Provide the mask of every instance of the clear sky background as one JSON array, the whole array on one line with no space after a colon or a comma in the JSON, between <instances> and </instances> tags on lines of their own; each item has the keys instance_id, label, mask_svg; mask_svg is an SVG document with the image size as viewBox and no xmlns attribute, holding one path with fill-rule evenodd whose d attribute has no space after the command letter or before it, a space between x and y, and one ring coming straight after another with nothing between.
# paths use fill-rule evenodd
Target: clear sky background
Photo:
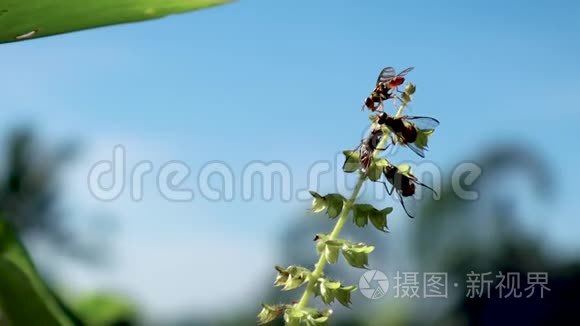
<instances>
[{"instance_id":1,"label":"clear sky background","mask_svg":"<svg viewBox=\"0 0 580 326\"><path fill-rule=\"evenodd\" d=\"M276 248L272 245L296 212L302 215L308 204L300 201L242 201L238 190L235 202L209 202L198 195L192 203L168 203L154 188L155 179L147 178L143 202L131 202L127 193L113 203L103 203L89 196L86 179L92 163L111 157L114 144L126 147L129 164L150 159L156 171L166 162L177 159L188 163L193 171L186 184L195 188L195 178L202 164L216 160L228 163L237 175L250 161L283 161L291 167L297 188L305 186L306 173L313 162L332 159L342 150L356 145L369 120L360 107L381 68L416 66L409 79L419 86L410 114L435 116L442 122L430 144L429 158L446 170L463 160L477 157L480 146L515 139L539 151L550 161L559 180L559 196L543 206L541 230L551 244L565 254L578 252L579 207L578 194L580 155L576 152L580 119L580 4L576 1L413 1L249 1L144 23L118 26L0 46L1 134L22 123L32 124L49 144L72 138L83 145L81 156L62 184L68 210L80 225L83 217L96 212L113 215L120 228L113 241L114 266L98 270L70 264L63 269L63 278L81 288L113 287L122 289L138 297L153 313L168 313L182 309L195 312L219 309L218 303L226 297L233 301L253 296L252 284L262 284L270 274ZM225 289L208 280L208 273L217 279L227 274L227 268L249 260L254 263L244 272L249 281ZM211 256L201 251L211 245L216 246ZM197 263L200 259L207 261L202 269Z\"/></svg>"}]
</instances>

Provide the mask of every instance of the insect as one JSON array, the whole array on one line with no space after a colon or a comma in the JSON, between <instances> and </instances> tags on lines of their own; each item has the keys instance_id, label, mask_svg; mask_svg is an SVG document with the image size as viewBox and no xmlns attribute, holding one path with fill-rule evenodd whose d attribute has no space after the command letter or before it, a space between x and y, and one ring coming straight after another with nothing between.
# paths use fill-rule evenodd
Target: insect
<instances>
[{"instance_id":1,"label":"insect","mask_svg":"<svg viewBox=\"0 0 580 326\"><path fill-rule=\"evenodd\" d=\"M398 86L402 85L405 80L405 76L415 68L410 67L397 74L396 73L394 67L385 67L380 73L377 79L376 86L369 96L366 98L361 110L364 110L365 107L372 111L382 110L383 105L383 101L395 97L393 91L396 91Z\"/></svg>"},{"instance_id":2,"label":"insect","mask_svg":"<svg viewBox=\"0 0 580 326\"><path fill-rule=\"evenodd\" d=\"M383 148L377 148L380 142L384 135L384 133L380 127L379 127L372 130L365 140L364 138L355 150L359 149L359 158L361 166L363 171L366 171L372 162L373 155L375 150L386 150L390 144Z\"/></svg>"},{"instance_id":3,"label":"insect","mask_svg":"<svg viewBox=\"0 0 580 326\"><path fill-rule=\"evenodd\" d=\"M436 195L438 194L434 189L418 181L418 179L410 172L410 167L406 165L397 167L389 164L383 168L383 174L392 188L389 190L387 183L383 181L377 181L383 183L388 194L391 196L394 190L398 193L400 202L405 212L411 219L415 217L409 213L405 204L405 201L416 194L416 185L422 186L432 191Z\"/></svg>"},{"instance_id":4,"label":"insect","mask_svg":"<svg viewBox=\"0 0 580 326\"><path fill-rule=\"evenodd\" d=\"M438 120L430 117L414 116L406 116L398 117L392 116L384 112L377 115L376 122L377 124L386 126L393 134L393 144L397 143L409 147L414 152L421 157L425 157L424 151L427 151L427 138L439 124Z\"/></svg>"}]
</instances>

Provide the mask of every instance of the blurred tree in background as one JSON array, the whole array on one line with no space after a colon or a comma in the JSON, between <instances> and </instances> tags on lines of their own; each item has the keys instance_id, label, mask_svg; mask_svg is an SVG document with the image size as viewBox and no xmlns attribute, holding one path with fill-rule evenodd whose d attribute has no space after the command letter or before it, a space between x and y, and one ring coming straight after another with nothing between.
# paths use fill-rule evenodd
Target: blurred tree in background
<instances>
[{"instance_id":1,"label":"blurred tree in background","mask_svg":"<svg viewBox=\"0 0 580 326\"><path fill-rule=\"evenodd\" d=\"M80 240L73 230L67 225L68 219L60 200L62 172L66 167L76 156L78 147L72 144L64 144L52 147L42 143L31 128L19 127L10 133L5 144L3 159L0 163L0 210L8 221L12 223L20 235L26 243L40 243L51 247L54 251L82 261L96 261L100 250Z\"/></svg>"},{"instance_id":2,"label":"blurred tree in background","mask_svg":"<svg viewBox=\"0 0 580 326\"><path fill-rule=\"evenodd\" d=\"M0 211L4 212L7 219L14 225L21 236L25 238L34 237L41 237L51 244L60 248L70 250L71 233L64 226L63 214L58 207L58 178L63 167L74 155L74 146L66 145L50 150L43 149L30 128L19 128L12 132L9 136L5 147L0 178Z\"/></svg>"}]
</instances>

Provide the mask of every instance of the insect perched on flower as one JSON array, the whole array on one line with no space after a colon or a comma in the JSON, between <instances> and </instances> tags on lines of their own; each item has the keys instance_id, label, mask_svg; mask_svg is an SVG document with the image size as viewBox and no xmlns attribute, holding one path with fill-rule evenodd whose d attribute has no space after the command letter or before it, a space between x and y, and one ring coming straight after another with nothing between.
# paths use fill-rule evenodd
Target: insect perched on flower
<instances>
[{"instance_id":1,"label":"insect perched on flower","mask_svg":"<svg viewBox=\"0 0 580 326\"><path fill-rule=\"evenodd\" d=\"M350 153L354 153L358 148L359 152L359 159L360 165L363 171L366 171L372 163L373 157L375 150L383 151L387 149L390 144L383 148L378 148L379 144L384 135L383 129L379 126L373 129L372 129L368 136L364 139L361 142L353 151L347 151ZM343 166L343 171L348 161L348 159Z\"/></svg>"},{"instance_id":2,"label":"insect perched on flower","mask_svg":"<svg viewBox=\"0 0 580 326\"><path fill-rule=\"evenodd\" d=\"M372 161L374 150L386 150L386 148L379 148L377 147L384 134L380 127L372 130L368 137L359 145L360 149L360 162L362 166L363 170L367 170L370 165Z\"/></svg>"},{"instance_id":3,"label":"insect perched on flower","mask_svg":"<svg viewBox=\"0 0 580 326\"><path fill-rule=\"evenodd\" d=\"M390 191L386 182L378 181L384 184L387 192L391 196L394 190L398 193L400 202L405 212L411 219L415 217L408 210L407 206L405 205L405 201L414 196L416 192L416 185L422 186L432 191L436 195L437 195L436 191L432 188L418 181L417 177L412 174L409 165L404 165L396 166L389 164L383 167L383 174L391 186Z\"/></svg>"},{"instance_id":4,"label":"insect perched on flower","mask_svg":"<svg viewBox=\"0 0 580 326\"><path fill-rule=\"evenodd\" d=\"M392 116L384 112L382 112L376 116L375 122L380 125L384 126L392 132L393 138L393 143L400 144L408 147L419 156L425 157L424 151L428 149L427 142L428 138L439 124L438 120L430 117L414 116L406 116L398 117Z\"/></svg>"},{"instance_id":5,"label":"insect perched on flower","mask_svg":"<svg viewBox=\"0 0 580 326\"><path fill-rule=\"evenodd\" d=\"M371 93L365 100L361 110L364 110L365 107L372 111L382 110L384 101L395 97L394 91L397 91L398 86L402 85L405 80L405 76L415 68L410 67L397 74L396 73L394 67L385 67L380 73L377 79L376 85L374 89Z\"/></svg>"},{"instance_id":6,"label":"insect perched on flower","mask_svg":"<svg viewBox=\"0 0 580 326\"><path fill-rule=\"evenodd\" d=\"M274 284L285 290L298 289L307 282L299 301L288 304L262 304L262 308L258 315L258 324L264 324L283 318L287 325L328 325L332 309L319 309L309 305L309 300L319 296L324 304L329 305L336 301L346 307L350 307L352 293L358 289L355 285L346 285L327 276L324 268L326 264L337 264L341 255L350 266L357 268L369 268L369 255L376 247L362 242L356 242L340 237L341 231L351 216L354 224L362 229L368 225L384 232L388 232L387 222L388 216L393 211L393 207L376 207L372 204L359 202L359 198L366 181L382 183L390 197L394 194L408 217L413 218L415 208L420 207L414 199L419 199L424 187L428 189L437 197L436 191L420 181L411 171L411 167L405 164L395 165L386 157L389 153L382 152L392 145L400 145L409 147L422 158L430 136L439 124L438 120L428 117L403 116L404 109L412 102L416 87L413 83L406 83L404 90L398 90L405 81L406 76L414 67L410 67L397 74L393 67L385 67L379 75L375 87L370 96L366 98L363 107L373 112L370 116L371 123L370 130L354 149L344 150L345 159L342 169L345 173L358 173L358 179L348 199L340 193L329 193L322 195L310 190L312 197L311 212L323 214L337 221L329 233L317 233L314 239L319 257L312 269L296 265L285 267L276 266L278 274ZM390 99L397 108L396 114L390 115L383 110L383 102Z\"/></svg>"}]
</instances>

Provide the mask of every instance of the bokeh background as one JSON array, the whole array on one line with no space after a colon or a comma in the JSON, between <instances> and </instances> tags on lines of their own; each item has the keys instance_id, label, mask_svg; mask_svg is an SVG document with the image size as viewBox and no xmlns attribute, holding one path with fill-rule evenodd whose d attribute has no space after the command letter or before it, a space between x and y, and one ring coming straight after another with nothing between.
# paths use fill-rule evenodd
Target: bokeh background
<instances>
[{"instance_id":1,"label":"bokeh background","mask_svg":"<svg viewBox=\"0 0 580 326\"><path fill-rule=\"evenodd\" d=\"M391 293L381 300L369 300L356 291L352 311L336 307L335 323L369 325L402 324L489 325L515 322L533 324L568 320L579 302L580 279L579 228L577 129L580 121L580 40L580 4L575 1L396 2L388 1L247 1L196 13L174 16L156 21L110 27L1 46L0 57L0 151L0 208L16 225L43 274L58 293L80 310L112 316L108 323L142 323L175 325L254 324L260 302L294 301L301 293L284 293L272 288L275 264L314 264L313 234L330 230L333 222L306 212L310 202L296 198L286 202L276 191L272 200L242 200L239 177L247 163L281 161L291 169L294 190L305 188L309 169L316 161L334 162L342 150L356 146L368 124L367 114L359 109L383 66L416 67L408 78L418 86L409 114L434 116L442 122L431 140L427 160L437 165L446 177L460 162L476 162L484 172L472 187L480 193L477 201L463 201L450 194L444 181L441 199L422 201L420 217L409 220L394 200L395 211L389 218L390 234L347 227L346 236L376 245L369 265L390 275L398 271L444 271L461 284L445 299L393 299ZM125 147L128 168L143 160L153 163L153 173L145 176L143 200L133 201L128 187L118 199L106 203L92 196L86 180L93 164L112 158L114 145ZM549 294L543 299L465 299L465 274L471 271L549 272ZM203 165L217 160L230 166L236 177L234 201L211 201L200 195L196 179ZM166 162L184 161L192 170L183 186L194 190L193 201L175 202L165 199L156 187L156 174ZM328 272L356 285L363 271L333 265ZM319 192L336 192L333 174L321 177ZM393 160L420 162L413 154L400 151Z\"/></svg>"}]
</instances>

